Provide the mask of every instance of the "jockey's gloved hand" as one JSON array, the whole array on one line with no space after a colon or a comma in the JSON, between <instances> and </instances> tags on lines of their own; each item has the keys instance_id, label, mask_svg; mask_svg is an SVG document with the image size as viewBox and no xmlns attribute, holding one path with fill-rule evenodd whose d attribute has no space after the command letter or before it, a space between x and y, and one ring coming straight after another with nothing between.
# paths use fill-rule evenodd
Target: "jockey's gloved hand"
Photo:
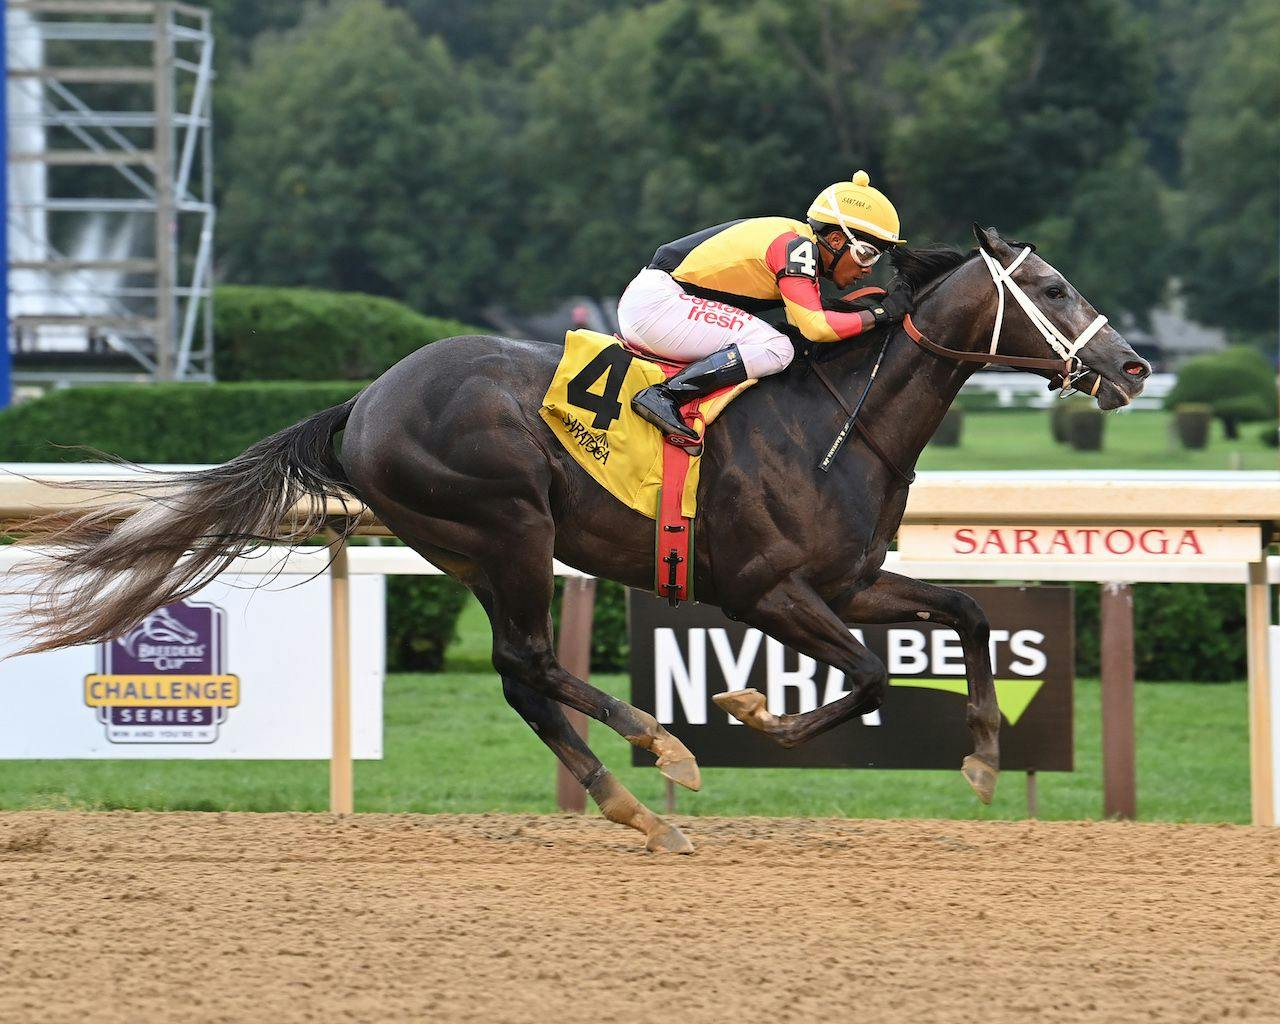
<instances>
[{"instance_id":1,"label":"jockey's gloved hand","mask_svg":"<svg viewBox=\"0 0 1280 1024\"><path fill-rule=\"evenodd\" d=\"M871 309L877 326L884 324L901 322L906 314L914 310L914 297L912 288L904 283L898 283L885 295L882 301Z\"/></svg>"}]
</instances>

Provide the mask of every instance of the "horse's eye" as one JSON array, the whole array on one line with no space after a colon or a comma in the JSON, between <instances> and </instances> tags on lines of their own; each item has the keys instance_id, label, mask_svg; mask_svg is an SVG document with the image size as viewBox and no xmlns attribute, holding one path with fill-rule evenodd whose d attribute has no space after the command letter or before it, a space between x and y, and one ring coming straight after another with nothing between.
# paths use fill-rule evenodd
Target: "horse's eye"
<instances>
[{"instance_id":1,"label":"horse's eye","mask_svg":"<svg viewBox=\"0 0 1280 1024\"><path fill-rule=\"evenodd\" d=\"M1057 286L1052 286L1046 289L1045 294L1048 298L1056 300L1065 297L1065 291L1061 288Z\"/></svg>"}]
</instances>

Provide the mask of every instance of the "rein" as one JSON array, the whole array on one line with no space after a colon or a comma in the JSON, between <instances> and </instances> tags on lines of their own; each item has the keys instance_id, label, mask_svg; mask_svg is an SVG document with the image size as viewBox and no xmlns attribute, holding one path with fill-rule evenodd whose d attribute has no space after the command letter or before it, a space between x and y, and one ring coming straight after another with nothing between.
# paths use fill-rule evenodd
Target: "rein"
<instances>
[{"instance_id":1,"label":"rein","mask_svg":"<svg viewBox=\"0 0 1280 1024\"><path fill-rule=\"evenodd\" d=\"M826 473L846 439L851 429L855 430L866 445L884 464L896 478L909 486L916 478L916 473L903 471L857 418L869 391L892 336L887 335L870 377L856 406L852 406L839 390L818 361L809 357L808 364L818 378L835 399L849 418L829 448L819 467Z\"/></svg>"}]
</instances>

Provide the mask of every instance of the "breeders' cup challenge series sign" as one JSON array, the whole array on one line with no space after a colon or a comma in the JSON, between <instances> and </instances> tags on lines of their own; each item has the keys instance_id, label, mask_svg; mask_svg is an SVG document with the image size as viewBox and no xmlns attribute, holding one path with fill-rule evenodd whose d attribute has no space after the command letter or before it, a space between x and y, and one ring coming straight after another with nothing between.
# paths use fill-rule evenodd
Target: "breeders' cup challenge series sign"
<instances>
[{"instance_id":1,"label":"breeders' cup challenge series sign","mask_svg":"<svg viewBox=\"0 0 1280 1024\"><path fill-rule=\"evenodd\" d=\"M85 678L85 700L105 726L107 741L114 743L213 743L217 738L219 726L240 700L239 677L224 672L226 617L224 610L212 604L185 601L156 610L126 636L98 645L100 670Z\"/></svg>"},{"instance_id":2,"label":"breeders' cup challenge series sign","mask_svg":"<svg viewBox=\"0 0 1280 1024\"><path fill-rule=\"evenodd\" d=\"M332 753L331 694L330 590L327 579L293 569L258 588L263 574L247 573L218 580L190 598L158 609L116 640L6 659L21 644L18 636L0 634L0 758L278 758L325 759ZM353 750L357 758L381 758L384 661L384 577L360 574L351 580ZM0 614L12 608L16 598L0 599Z\"/></svg>"},{"instance_id":3,"label":"breeders' cup challenge series sign","mask_svg":"<svg viewBox=\"0 0 1280 1024\"><path fill-rule=\"evenodd\" d=\"M710 700L715 693L752 687L767 695L768 709L775 714L806 712L839 699L849 691L843 673L790 650L759 631L727 619L718 609L698 604L672 610L665 600L633 590L629 592L632 701L679 735L703 766L764 766L956 769L973 746L965 721L967 689L962 648L956 631L929 621L851 628L850 632L886 663L890 684L881 708L788 750L728 716ZM976 598L991 621L990 648L1001 712L1001 768L1014 770L1069 771L1073 768L1072 716L1074 639L1071 588L1058 586L1026 587L969 586L956 588ZM647 764L651 756L636 750L634 763Z\"/></svg>"}]
</instances>

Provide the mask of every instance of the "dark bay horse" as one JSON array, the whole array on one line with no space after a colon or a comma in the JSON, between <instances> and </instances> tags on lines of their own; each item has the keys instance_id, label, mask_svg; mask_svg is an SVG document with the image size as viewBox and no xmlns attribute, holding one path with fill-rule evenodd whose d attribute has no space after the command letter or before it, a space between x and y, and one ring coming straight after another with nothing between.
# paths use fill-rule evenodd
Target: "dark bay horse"
<instances>
[{"instance_id":1,"label":"dark bay horse","mask_svg":"<svg viewBox=\"0 0 1280 1024\"><path fill-rule=\"evenodd\" d=\"M117 503L43 524L59 552L43 571L27 622L32 651L98 641L121 634L158 607L192 593L262 538L308 539L326 523L325 502L354 494L403 541L468 587L490 615L494 660L507 700L589 791L606 817L644 832L650 850L687 852L686 837L641 804L610 774L568 723L559 705L577 708L653 754L662 774L691 789L700 786L697 765L685 747L652 717L572 676L556 661L550 614L554 557L597 576L648 590L654 577L653 522L617 502L587 476L555 440L537 413L561 354L557 347L484 335L441 340L406 357L353 399L265 439L222 467L120 486ZM803 363L738 397L708 438L703 463L694 571L698 598L845 675L851 691L840 700L806 714L774 716L754 690L717 695L722 707L786 745L796 744L879 706L887 681L885 666L848 631L851 625L931 618L957 630L963 645L968 682L967 721L975 746L961 770L982 801L990 801L997 778L999 714L988 655L988 622L976 602L958 592L883 571L881 565L903 515L912 467L966 379L980 364L921 349L896 327L860 419L871 439L854 436L825 474L815 465L847 417L821 377L849 397L862 392L878 343L848 343L827 348L822 363ZM955 352L986 353L1001 309L1000 353L1019 359L1054 356L1034 311L1000 299L992 276L1022 256L995 232L975 228L980 249L969 255L947 250L896 253L896 272L917 289L916 327ZM1080 356L1101 409L1119 408L1140 393L1150 369L1115 330L1096 326ZM1027 254L1012 278L1059 336L1080 337L1098 317L1085 299L1038 255Z\"/></svg>"}]
</instances>

